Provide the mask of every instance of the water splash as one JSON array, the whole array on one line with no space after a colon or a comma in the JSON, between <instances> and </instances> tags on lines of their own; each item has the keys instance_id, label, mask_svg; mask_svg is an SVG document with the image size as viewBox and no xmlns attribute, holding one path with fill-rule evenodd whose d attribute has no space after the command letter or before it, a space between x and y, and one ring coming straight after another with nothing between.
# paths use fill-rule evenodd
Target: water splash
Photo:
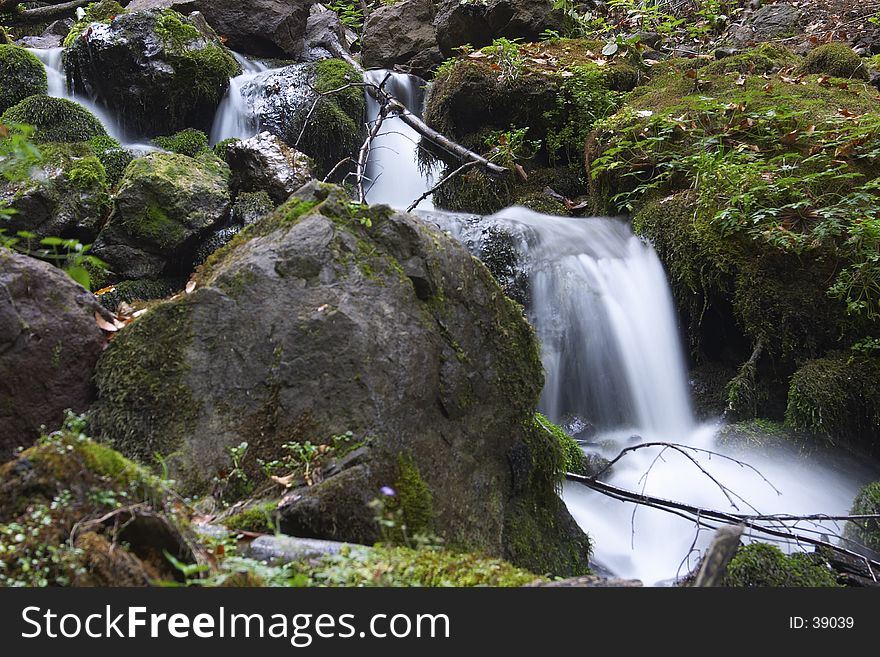
<instances>
[{"instance_id":1,"label":"water splash","mask_svg":"<svg viewBox=\"0 0 880 657\"><path fill-rule=\"evenodd\" d=\"M243 73L238 76L231 78L229 88L216 113L210 136L211 143L215 144L229 138L247 139L256 135L259 130L259 125L251 104L243 91L245 87L256 82L262 78L264 73L270 71L269 65L257 60L252 60L233 52L235 58L241 66Z\"/></svg>"}]
</instances>

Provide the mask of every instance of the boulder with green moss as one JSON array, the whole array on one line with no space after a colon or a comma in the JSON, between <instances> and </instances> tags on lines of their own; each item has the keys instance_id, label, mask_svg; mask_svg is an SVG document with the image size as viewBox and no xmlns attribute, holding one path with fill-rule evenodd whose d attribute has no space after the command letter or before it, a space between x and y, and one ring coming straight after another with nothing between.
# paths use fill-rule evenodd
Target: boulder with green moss
<instances>
[{"instance_id":1,"label":"boulder with green moss","mask_svg":"<svg viewBox=\"0 0 880 657\"><path fill-rule=\"evenodd\" d=\"M169 136L162 136L158 137L153 140L154 144L160 148L175 153L195 157L208 151L209 147L208 137L203 131L188 128Z\"/></svg>"},{"instance_id":2,"label":"boulder with green moss","mask_svg":"<svg viewBox=\"0 0 880 657\"><path fill-rule=\"evenodd\" d=\"M241 72L238 63L205 21L185 17L171 10L156 9L146 11L117 14L88 24L66 41L65 68L75 91L98 99L116 115L124 126L134 134L152 136L170 134L188 127L209 130L216 110L229 86L229 78Z\"/></svg>"},{"instance_id":3,"label":"boulder with green moss","mask_svg":"<svg viewBox=\"0 0 880 657\"><path fill-rule=\"evenodd\" d=\"M560 442L535 424L534 411L543 380L535 337L519 306L507 299L488 272L461 245L412 216L352 204L342 189L314 182L304 187L279 209L241 232L202 267L193 293L155 307L118 334L102 358L96 379L100 396L93 425L128 456L148 462L160 453L184 493L204 493L216 487L233 500L267 485L266 466L288 486L278 509L280 529L288 534L370 544L381 536L372 501L390 486L408 527L438 534L450 544L506 558L537 573L572 573L586 570L590 544L556 494L565 468ZM337 444L333 464L326 461Z\"/></svg>"},{"instance_id":4,"label":"boulder with green moss","mask_svg":"<svg viewBox=\"0 0 880 657\"><path fill-rule=\"evenodd\" d=\"M842 43L829 43L813 49L806 57L801 66L801 71L809 73L825 74L834 77L846 79L868 80L869 72L867 62L846 45Z\"/></svg>"},{"instance_id":5,"label":"boulder with green moss","mask_svg":"<svg viewBox=\"0 0 880 657\"><path fill-rule=\"evenodd\" d=\"M8 124L27 124L35 128L31 138L35 143L68 142L82 142L107 135L106 130L98 119L84 107L70 100L42 95L35 95L27 98L5 111L0 118L0 122Z\"/></svg>"},{"instance_id":6,"label":"boulder with green moss","mask_svg":"<svg viewBox=\"0 0 880 657\"><path fill-rule=\"evenodd\" d=\"M94 399L93 375L96 362L105 345L105 339L95 320L95 312L100 310L95 298L62 271L44 262L0 248L0 377L0 462L10 458L15 448L29 446L39 434L41 425L54 429L60 426L65 409L85 410Z\"/></svg>"},{"instance_id":7,"label":"boulder with green moss","mask_svg":"<svg viewBox=\"0 0 880 657\"><path fill-rule=\"evenodd\" d=\"M229 172L225 164L209 153L196 158L170 153L153 153L130 163L114 197L113 212L95 244L95 253L107 262L114 273L124 279L157 278L161 275L188 274L191 268L190 257L200 238L227 217L231 203L228 188Z\"/></svg>"},{"instance_id":8,"label":"boulder with green moss","mask_svg":"<svg viewBox=\"0 0 880 657\"><path fill-rule=\"evenodd\" d=\"M315 161L317 177L323 178L343 159L356 156L365 136L364 120L365 102L362 87L355 86L320 98L318 94L342 88L351 83L362 83L362 77L352 66L340 59L329 59L311 63L293 64L242 86L241 93L251 107L262 129L278 136L288 145L309 156ZM335 173L339 181L350 168L339 167Z\"/></svg>"},{"instance_id":9,"label":"boulder with green moss","mask_svg":"<svg viewBox=\"0 0 880 657\"><path fill-rule=\"evenodd\" d=\"M763 543L754 543L739 548L736 554L730 562L722 582L722 586L733 587L838 587L837 575L819 555L800 552L787 555L775 546Z\"/></svg>"},{"instance_id":10,"label":"boulder with green moss","mask_svg":"<svg viewBox=\"0 0 880 657\"><path fill-rule=\"evenodd\" d=\"M43 65L36 56L21 47L0 43L0 114L28 97L35 95L44 95L48 92L47 76Z\"/></svg>"},{"instance_id":11,"label":"boulder with green moss","mask_svg":"<svg viewBox=\"0 0 880 657\"><path fill-rule=\"evenodd\" d=\"M22 180L0 184L0 206L15 210L3 227L13 232L24 231L32 233L38 238L53 237L75 238L84 243L92 243L110 212L109 187L105 168L89 144L44 144L40 147L38 160L28 177Z\"/></svg>"},{"instance_id":12,"label":"boulder with green moss","mask_svg":"<svg viewBox=\"0 0 880 657\"><path fill-rule=\"evenodd\" d=\"M880 451L880 358L836 353L805 363L791 378L786 415L786 422L793 428L808 431L836 442L860 444L872 452Z\"/></svg>"},{"instance_id":13,"label":"boulder with green moss","mask_svg":"<svg viewBox=\"0 0 880 657\"><path fill-rule=\"evenodd\" d=\"M61 430L42 437L36 444L0 467L0 586L147 586L160 581L173 581L180 575L165 557L166 553L183 563L193 561L192 538L186 529L186 521L178 515L177 502L165 485L142 467L126 459L106 445L96 443L85 435L85 419L70 415Z\"/></svg>"},{"instance_id":14,"label":"boulder with green moss","mask_svg":"<svg viewBox=\"0 0 880 657\"><path fill-rule=\"evenodd\" d=\"M284 202L297 190L313 178L313 165L310 158L288 146L278 137L269 132L263 132L247 140L237 140L225 149L225 158L232 172L231 187L234 194L265 192L276 205Z\"/></svg>"}]
</instances>

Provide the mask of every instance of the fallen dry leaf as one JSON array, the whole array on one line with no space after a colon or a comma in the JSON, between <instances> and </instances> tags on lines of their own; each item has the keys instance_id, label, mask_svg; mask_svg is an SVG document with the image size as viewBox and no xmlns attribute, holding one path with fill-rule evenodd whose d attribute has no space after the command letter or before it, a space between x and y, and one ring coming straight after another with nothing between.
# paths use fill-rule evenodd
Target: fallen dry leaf
<instances>
[{"instance_id":1,"label":"fallen dry leaf","mask_svg":"<svg viewBox=\"0 0 880 657\"><path fill-rule=\"evenodd\" d=\"M114 333L118 331L121 327L116 326L115 322L111 322L102 317L100 313L96 311L94 315L97 326L102 330L107 332Z\"/></svg>"},{"instance_id":2,"label":"fallen dry leaf","mask_svg":"<svg viewBox=\"0 0 880 657\"><path fill-rule=\"evenodd\" d=\"M196 285L197 285L195 280L190 280L187 284L185 288L185 291L187 295L192 294L195 289L196 289Z\"/></svg>"}]
</instances>

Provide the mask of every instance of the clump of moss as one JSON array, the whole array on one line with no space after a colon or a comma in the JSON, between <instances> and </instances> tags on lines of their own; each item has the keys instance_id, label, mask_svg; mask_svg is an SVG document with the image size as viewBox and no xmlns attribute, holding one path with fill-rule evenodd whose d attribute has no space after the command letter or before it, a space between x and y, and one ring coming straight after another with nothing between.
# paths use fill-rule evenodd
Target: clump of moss
<instances>
[{"instance_id":1,"label":"clump of moss","mask_svg":"<svg viewBox=\"0 0 880 657\"><path fill-rule=\"evenodd\" d=\"M23 48L17 46L0 43L0 114L27 98L36 95L44 95L48 93L47 77L44 66L37 57Z\"/></svg>"},{"instance_id":2,"label":"clump of moss","mask_svg":"<svg viewBox=\"0 0 880 657\"><path fill-rule=\"evenodd\" d=\"M127 13L127 10L114 0L101 0L85 7L83 17L75 23L68 34L65 38L63 44L65 48L69 47L75 43L75 42L89 26L94 23L110 23L117 16Z\"/></svg>"},{"instance_id":3,"label":"clump of moss","mask_svg":"<svg viewBox=\"0 0 880 657\"><path fill-rule=\"evenodd\" d=\"M549 421L547 417L537 412L535 418L537 424L543 429L551 434L559 443L561 447L563 456L563 467L565 472L570 472L576 474L587 475L585 464L584 454L576 440L567 433L559 426Z\"/></svg>"},{"instance_id":4,"label":"clump of moss","mask_svg":"<svg viewBox=\"0 0 880 657\"><path fill-rule=\"evenodd\" d=\"M417 466L411 456L401 455L398 459L399 475L394 487L396 494L394 499L401 511L409 536L426 535L432 535L434 531L434 520L433 497Z\"/></svg>"},{"instance_id":5,"label":"clump of moss","mask_svg":"<svg viewBox=\"0 0 880 657\"><path fill-rule=\"evenodd\" d=\"M778 547L762 543L754 543L740 548L728 566L722 585L730 587L835 587L839 586L836 575L818 556L805 553L784 554Z\"/></svg>"},{"instance_id":6,"label":"clump of moss","mask_svg":"<svg viewBox=\"0 0 880 657\"><path fill-rule=\"evenodd\" d=\"M381 586L464 587L481 586L516 587L543 580L543 578L501 560L482 557L478 555L437 549L423 549L417 550L406 547L378 547L373 549L357 548L347 548L341 554L324 557L317 566L304 565L303 570L315 584L326 586Z\"/></svg>"},{"instance_id":7,"label":"clump of moss","mask_svg":"<svg viewBox=\"0 0 880 657\"><path fill-rule=\"evenodd\" d=\"M208 136L203 131L189 128L170 136L161 136L154 139L155 145L161 148L171 152L192 157L208 152L209 148Z\"/></svg>"},{"instance_id":8,"label":"clump of moss","mask_svg":"<svg viewBox=\"0 0 880 657\"><path fill-rule=\"evenodd\" d=\"M844 534L847 539L856 541L873 552L880 553L880 520L876 519L853 521L847 522ZM876 481L863 487L859 492L854 500L850 515L871 515L880 514L880 481Z\"/></svg>"},{"instance_id":9,"label":"clump of moss","mask_svg":"<svg viewBox=\"0 0 880 657\"><path fill-rule=\"evenodd\" d=\"M227 138L215 144L212 150L217 157L222 160L226 160L226 154L229 146L240 141L240 139L236 138Z\"/></svg>"},{"instance_id":10,"label":"clump of moss","mask_svg":"<svg viewBox=\"0 0 880 657\"><path fill-rule=\"evenodd\" d=\"M134 160L134 156L117 141L111 137L102 136L90 138L89 143L107 173L107 183L112 187L116 187L122 179L126 167Z\"/></svg>"},{"instance_id":11,"label":"clump of moss","mask_svg":"<svg viewBox=\"0 0 880 657\"><path fill-rule=\"evenodd\" d=\"M60 142L84 142L96 137L107 136L106 131L100 121L86 109L77 103L66 99L38 95L27 98L5 111L0 118L0 122L10 124L26 124L34 126L35 130L32 136L33 141L37 143Z\"/></svg>"},{"instance_id":12,"label":"clump of moss","mask_svg":"<svg viewBox=\"0 0 880 657\"><path fill-rule=\"evenodd\" d=\"M786 414L786 423L793 428L814 433L832 441L861 442L871 449L875 449L880 438L880 390L876 384L880 379L880 360L875 357L851 357L846 354L833 354L827 357L809 361L791 377Z\"/></svg>"},{"instance_id":13,"label":"clump of moss","mask_svg":"<svg viewBox=\"0 0 880 657\"><path fill-rule=\"evenodd\" d=\"M723 58L706 66L701 69L701 74L720 74L733 73L762 75L796 64L797 58L787 48L770 43L766 43L742 53Z\"/></svg>"},{"instance_id":14,"label":"clump of moss","mask_svg":"<svg viewBox=\"0 0 880 657\"><path fill-rule=\"evenodd\" d=\"M560 201L545 194L546 193L536 192L517 198L514 204L522 206L539 213L549 215L567 216L570 214L565 205Z\"/></svg>"},{"instance_id":15,"label":"clump of moss","mask_svg":"<svg viewBox=\"0 0 880 657\"><path fill-rule=\"evenodd\" d=\"M248 225L252 224L275 209L275 205L270 196L264 191L258 192L245 192L238 195L232 209L232 218L233 222L243 225Z\"/></svg>"},{"instance_id":16,"label":"clump of moss","mask_svg":"<svg viewBox=\"0 0 880 657\"><path fill-rule=\"evenodd\" d=\"M801 72L824 74L835 77L849 79L855 78L864 80L868 79L868 67L861 57L850 48L842 43L828 43L814 49L808 54L800 68Z\"/></svg>"},{"instance_id":17,"label":"clump of moss","mask_svg":"<svg viewBox=\"0 0 880 657\"><path fill-rule=\"evenodd\" d=\"M277 501L271 500L250 505L245 509L223 519L222 524L231 530L243 531L257 533L273 532L276 528L277 506Z\"/></svg>"}]
</instances>

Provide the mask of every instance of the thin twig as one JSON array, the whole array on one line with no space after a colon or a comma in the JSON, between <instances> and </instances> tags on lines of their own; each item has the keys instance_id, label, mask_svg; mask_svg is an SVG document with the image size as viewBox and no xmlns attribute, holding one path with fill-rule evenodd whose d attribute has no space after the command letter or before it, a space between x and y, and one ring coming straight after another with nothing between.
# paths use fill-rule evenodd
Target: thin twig
<instances>
[{"instance_id":1,"label":"thin twig","mask_svg":"<svg viewBox=\"0 0 880 657\"><path fill-rule=\"evenodd\" d=\"M465 163L444 177L436 184L428 190L426 191L407 208L405 212L411 212L424 200L433 194L447 182L457 175L477 165L477 163L473 161Z\"/></svg>"}]
</instances>

